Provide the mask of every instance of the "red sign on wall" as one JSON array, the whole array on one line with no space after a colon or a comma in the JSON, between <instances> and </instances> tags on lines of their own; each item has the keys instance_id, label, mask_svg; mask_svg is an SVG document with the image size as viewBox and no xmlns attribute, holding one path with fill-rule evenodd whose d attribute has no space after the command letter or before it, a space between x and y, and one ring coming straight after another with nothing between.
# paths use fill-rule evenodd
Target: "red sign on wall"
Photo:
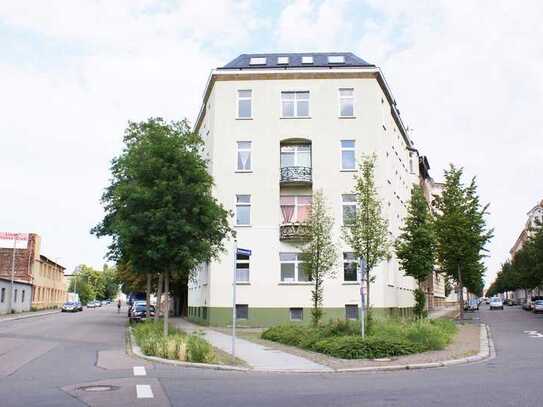
<instances>
[{"instance_id":1,"label":"red sign on wall","mask_svg":"<svg viewBox=\"0 0 543 407\"><path fill-rule=\"evenodd\" d=\"M1 232L0 232L0 240L9 240L24 241L28 240L28 234L24 233Z\"/></svg>"}]
</instances>

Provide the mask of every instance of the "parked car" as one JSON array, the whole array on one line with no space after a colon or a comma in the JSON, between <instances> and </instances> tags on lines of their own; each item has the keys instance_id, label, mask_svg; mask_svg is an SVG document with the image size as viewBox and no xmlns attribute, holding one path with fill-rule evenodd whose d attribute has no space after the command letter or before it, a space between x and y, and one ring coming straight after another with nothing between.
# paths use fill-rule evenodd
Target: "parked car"
<instances>
[{"instance_id":1,"label":"parked car","mask_svg":"<svg viewBox=\"0 0 543 407\"><path fill-rule=\"evenodd\" d=\"M489 298L485 298L485 304L490 304L490 299Z\"/></svg>"},{"instance_id":2,"label":"parked car","mask_svg":"<svg viewBox=\"0 0 543 407\"><path fill-rule=\"evenodd\" d=\"M76 302L67 302L63 304L61 311L64 312L75 312L82 311L82 308L80 303Z\"/></svg>"},{"instance_id":3,"label":"parked car","mask_svg":"<svg viewBox=\"0 0 543 407\"><path fill-rule=\"evenodd\" d=\"M137 301L133 301L133 303L129 305L128 310L128 318L131 318L132 311L136 306L141 305L145 306L146 305L146 301L143 301L139 300Z\"/></svg>"},{"instance_id":4,"label":"parked car","mask_svg":"<svg viewBox=\"0 0 543 407\"><path fill-rule=\"evenodd\" d=\"M503 302L504 305L512 306L514 305L514 301L511 299L505 299Z\"/></svg>"},{"instance_id":5,"label":"parked car","mask_svg":"<svg viewBox=\"0 0 543 407\"><path fill-rule=\"evenodd\" d=\"M101 302L101 306L104 306L108 304L109 303L105 300L102 300Z\"/></svg>"},{"instance_id":6,"label":"parked car","mask_svg":"<svg viewBox=\"0 0 543 407\"><path fill-rule=\"evenodd\" d=\"M98 301L91 301L87 303L87 308L96 308L100 306Z\"/></svg>"},{"instance_id":7,"label":"parked car","mask_svg":"<svg viewBox=\"0 0 543 407\"><path fill-rule=\"evenodd\" d=\"M532 308L532 304L528 302L525 300L522 305L522 308L527 311L530 311Z\"/></svg>"},{"instance_id":8,"label":"parked car","mask_svg":"<svg viewBox=\"0 0 543 407\"><path fill-rule=\"evenodd\" d=\"M130 318L130 322L134 322L143 321L147 318L147 309L146 304L135 304L131 312ZM154 317L155 313L155 308L152 304L150 307L150 317Z\"/></svg>"},{"instance_id":9,"label":"parked car","mask_svg":"<svg viewBox=\"0 0 543 407\"><path fill-rule=\"evenodd\" d=\"M467 306L466 311L475 311L479 310L479 301L476 299L471 299L467 301Z\"/></svg>"},{"instance_id":10,"label":"parked car","mask_svg":"<svg viewBox=\"0 0 543 407\"><path fill-rule=\"evenodd\" d=\"M533 304L533 311L534 313L538 313L543 312L543 300L536 300Z\"/></svg>"},{"instance_id":11,"label":"parked car","mask_svg":"<svg viewBox=\"0 0 543 407\"><path fill-rule=\"evenodd\" d=\"M504 309L502 300L498 297L492 297L490 301L490 310L497 309L499 309L503 310Z\"/></svg>"}]
</instances>

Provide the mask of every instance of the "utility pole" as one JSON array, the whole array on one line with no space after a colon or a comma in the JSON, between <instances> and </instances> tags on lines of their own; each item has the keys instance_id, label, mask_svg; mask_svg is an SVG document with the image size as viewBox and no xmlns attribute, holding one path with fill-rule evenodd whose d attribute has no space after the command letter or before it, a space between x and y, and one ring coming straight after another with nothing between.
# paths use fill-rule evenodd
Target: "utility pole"
<instances>
[{"instance_id":1,"label":"utility pole","mask_svg":"<svg viewBox=\"0 0 543 407\"><path fill-rule=\"evenodd\" d=\"M14 236L13 252L12 257L11 279L10 284L10 294L9 309L9 313L12 313L14 310L14 306L13 302L14 296L14 284L15 268L16 254L16 250L17 236Z\"/></svg>"},{"instance_id":2,"label":"utility pole","mask_svg":"<svg viewBox=\"0 0 543 407\"><path fill-rule=\"evenodd\" d=\"M236 332L236 285L237 275L236 277L237 271L237 241L238 240L234 239L233 263L233 271L232 294L232 346L232 359L235 360L235 354Z\"/></svg>"}]
</instances>

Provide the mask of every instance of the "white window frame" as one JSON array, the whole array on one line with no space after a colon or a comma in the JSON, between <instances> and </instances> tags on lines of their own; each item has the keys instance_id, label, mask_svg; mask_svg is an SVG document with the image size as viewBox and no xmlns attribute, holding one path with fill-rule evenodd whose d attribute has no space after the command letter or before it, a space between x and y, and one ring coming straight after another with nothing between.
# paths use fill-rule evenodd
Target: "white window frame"
<instances>
[{"instance_id":1,"label":"white window frame","mask_svg":"<svg viewBox=\"0 0 543 407\"><path fill-rule=\"evenodd\" d=\"M253 66L266 65L267 62L267 58L265 57L251 57L249 63L250 66Z\"/></svg>"},{"instance_id":2,"label":"white window frame","mask_svg":"<svg viewBox=\"0 0 543 407\"><path fill-rule=\"evenodd\" d=\"M294 198L294 212L292 218L294 219L289 223L297 223L301 221L298 218L298 212L299 208L303 207L312 206L312 200L311 198L311 203L307 204L303 204L299 203L299 198L308 198L306 197L312 198L312 195L282 195L279 197L285 197ZM281 219L283 225L283 215L281 211ZM281 210L281 206L285 206L280 204L280 208Z\"/></svg>"},{"instance_id":3,"label":"white window frame","mask_svg":"<svg viewBox=\"0 0 543 407\"><path fill-rule=\"evenodd\" d=\"M251 120L254 116L252 99L253 101L253 90L251 89L237 89L236 94L236 118L239 120ZM240 101L242 100L249 100L250 102L250 108L251 112L250 116L246 117L241 117L240 114ZM242 91L246 91L250 92L250 96L240 96L240 92L244 92Z\"/></svg>"},{"instance_id":4,"label":"white window frame","mask_svg":"<svg viewBox=\"0 0 543 407\"><path fill-rule=\"evenodd\" d=\"M358 304L345 304L345 316L346 320L358 320L359 318L359 309ZM348 309L354 309L356 306L356 318L348 318L347 311L348 307L350 308Z\"/></svg>"},{"instance_id":5,"label":"white window frame","mask_svg":"<svg viewBox=\"0 0 543 407\"><path fill-rule=\"evenodd\" d=\"M239 254L236 254L236 284L245 284L250 283L250 279L251 275L250 256L246 256L249 258L245 259L242 259L238 258ZM242 280L238 278L238 264L247 264L248 268L242 270L247 270L248 275L246 280Z\"/></svg>"},{"instance_id":6,"label":"white window frame","mask_svg":"<svg viewBox=\"0 0 543 407\"><path fill-rule=\"evenodd\" d=\"M280 97L280 117L283 119L301 119L299 118L305 119L311 117L311 101L310 103L311 96L311 92L308 90L282 90ZM294 106L294 116L285 116L283 113L283 95L288 93L289 94L291 93L295 95L293 100ZM302 101L306 99L298 98L301 93L307 94L307 116L298 116L298 100Z\"/></svg>"},{"instance_id":7,"label":"white window frame","mask_svg":"<svg viewBox=\"0 0 543 407\"><path fill-rule=\"evenodd\" d=\"M302 56L302 64L313 64L314 62L313 56Z\"/></svg>"},{"instance_id":8,"label":"white window frame","mask_svg":"<svg viewBox=\"0 0 543 407\"><path fill-rule=\"evenodd\" d=\"M235 208L236 210L235 214L236 220L235 218L235 223L237 227L250 227L252 223L252 202L251 195L249 194L236 194ZM247 224L239 224L238 221L238 207L248 207L249 209L249 223ZM249 198L249 202L239 202L239 197L241 197L242 196L248 196Z\"/></svg>"},{"instance_id":9,"label":"white window frame","mask_svg":"<svg viewBox=\"0 0 543 407\"><path fill-rule=\"evenodd\" d=\"M338 116L341 118L352 118L356 117L355 114L355 103L354 88L339 88L338 91ZM352 110L353 111L352 115L342 115L341 108L341 102L344 100L351 100ZM352 92L351 96L342 96L341 93L343 91L350 91Z\"/></svg>"},{"instance_id":10,"label":"white window frame","mask_svg":"<svg viewBox=\"0 0 543 407\"><path fill-rule=\"evenodd\" d=\"M309 146L309 168L312 168L312 149L311 144L285 144L280 146L280 164L281 168L287 168L282 166L281 159L281 154L283 154L282 148L291 148L293 149L294 157L294 162L293 166L295 167L299 167L300 166L298 162L299 161L299 157L301 154L306 152L306 151L302 149L307 149Z\"/></svg>"},{"instance_id":11,"label":"white window frame","mask_svg":"<svg viewBox=\"0 0 543 407\"><path fill-rule=\"evenodd\" d=\"M351 226L351 224L345 224L344 211L344 207L349 206L354 206L355 208L355 217L356 215L356 211L358 210L357 205L356 195L352 193L341 194L342 212L342 222L343 226ZM343 198L347 196L353 196L355 200L351 201L345 201Z\"/></svg>"},{"instance_id":12,"label":"white window frame","mask_svg":"<svg viewBox=\"0 0 543 407\"><path fill-rule=\"evenodd\" d=\"M253 157L252 152L252 141L246 140L240 140L236 141L236 146L235 167L235 172L245 173L250 172L252 172ZM248 169L241 169L238 167L239 159L239 153L242 152L246 152L244 151L249 151L249 155L250 165ZM249 148L240 148L240 143L249 143Z\"/></svg>"},{"instance_id":13,"label":"white window frame","mask_svg":"<svg viewBox=\"0 0 543 407\"><path fill-rule=\"evenodd\" d=\"M287 56L278 56L277 59L277 64L280 65L288 65L289 63L289 57Z\"/></svg>"},{"instance_id":14,"label":"white window frame","mask_svg":"<svg viewBox=\"0 0 543 407\"><path fill-rule=\"evenodd\" d=\"M303 307L290 307L289 310L289 319L292 321L303 321L304 317L304 311ZM292 312L294 310L301 310L301 318L293 318L292 315L293 315Z\"/></svg>"},{"instance_id":15,"label":"white window frame","mask_svg":"<svg viewBox=\"0 0 543 407\"><path fill-rule=\"evenodd\" d=\"M358 281L358 276L360 271L359 268L359 263L358 259L354 256L354 253L350 252L343 252L343 263L342 261L343 267L343 281L347 283L357 283ZM355 264L356 266L356 272L355 279L353 280L345 280L345 264ZM352 259L348 259L344 256L349 254L353 256L353 258Z\"/></svg>"},{"instance_id":16,"label":"white window frame","mask_svg":"<svg viewBox=\"0 0 543 407\"><path fill-rule=\"evenodd\" d=\"M280 252L280 257L282 254L287 255L294 255L296 256L295 260L280 260L280 266L283 264L294 264L294 280L282 280L281 271L281 266L279 271L280 273L280 283L289 283L293 284L300 283L307 283L311 282L310 280L306 281L307 280L300 280L300 273L303 273L301 266L304 262L300 259L301 253L291 252Z\"/></svg>"},{"instance_id":17,"label":"white window frame","mask_svg":"<svg viewBox=\"0 0 543 407\"><path fill-rule=\"evenodd\" d=\"M341 160L340 167L341 171L356 171L357 164L356 153L356 140L352 139L342 139L344 140L340 140L340 162ZM343 154L344 150L346 152L352 151L354 156L354 167L352 168L345 168L344 165L343 158ZM343 147L343 142L349 142L350 140L353 144L353 147Z\"/></svg>"},{"instance_id":18,"label":"white window frame","mask_svg":"<svg viewBox=\"0 0 543 407\"><path fill-rule=\"evenodd\" d=\"M343 55L329 55L327 58L329 64L345 64L345 56Z\"/></svg>"},{"instance_id":19,"label":"white window frame","mask_svg":"<svg viewBox=\"0 0 543 407\"><path fill-rule=\"evenodd\" d=\"M249 305L247 304L236 304L236 308L235 310L236 316L236 320L248 320L249 318ZM241 309L242 306L247 308L247 316L246 318L242 318L238 317L238 305Z\"/></svg>"}]
</instances>

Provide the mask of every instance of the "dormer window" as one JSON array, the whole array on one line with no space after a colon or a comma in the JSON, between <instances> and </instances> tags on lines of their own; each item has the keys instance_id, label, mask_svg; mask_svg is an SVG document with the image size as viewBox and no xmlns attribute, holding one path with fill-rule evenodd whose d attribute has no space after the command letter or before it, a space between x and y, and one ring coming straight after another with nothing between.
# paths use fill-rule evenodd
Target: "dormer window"
<instances>
[{"instance_id":1,"label":"dormer window","mask_svg":"<svg viewBox=\"0 0 543 407\"><path fill-rule=\"evenodd\" d=\"M303 56L302 59L302 64L313 64L313 56Z\"/></svg>"},{"instance_id":2,"label":"dormer window","mask_svg":"<svg viewBox=\"0 0 543 407\"><path fill-rule=\"evenodd\" d=\"M341 64L345 63L345 57L342 55L334 56L330 55L329 57L328 55L328 63L333 64Z\"/></svg>"},{"instance_id":3,"label":"dormer window","mask_svg":"<svg viewBox=\"0 0 543 407\"><path fill-rule=\"evenodd\" d=\"M266 65L266 58L264 57L254 57L250 58L250 65Z\"/></svg>"},{"instance_id":4,"label":"dormer window","mask_svg":"<svg viewBox=\"0 0 543 407\"><path fill-rule=\"evenodd\" d=\"M289 63L289 57L287 56L281 56L277 58L277 64L280 65L285 65Z\"/></svg>"}]
</instances>

